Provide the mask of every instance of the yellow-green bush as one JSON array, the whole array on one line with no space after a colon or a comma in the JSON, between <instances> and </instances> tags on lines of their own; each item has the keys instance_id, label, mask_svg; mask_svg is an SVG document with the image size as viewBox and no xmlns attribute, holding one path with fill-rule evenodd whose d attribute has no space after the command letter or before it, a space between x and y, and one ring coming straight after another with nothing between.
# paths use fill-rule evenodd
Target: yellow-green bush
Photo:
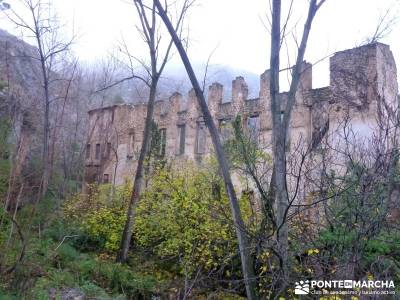
<instances>
[{"instance_id":1,"label":"yellow-green bush","mask_svg":"<svg viewBox=\"0 0 400 300\"><path fill-rule=\"evenodd\" d=\"M114 252L118 250L123 229L126 218L126 209L131 190L130 185L125 185L120 187L114 188L109 185L103 185L99 186L93 185L88 188L88 194L84 195L79 194L66 201L64 208L64 213L66 218L78 225L86 236L83 242L87 246L91 243L95 243L100 250L105 250L110 252Z\"/></svg>"},{"instance_id":2,"label":"yellow-green bush","mask_svg":"<svg viewBox=\"0 0 400 300\"><path fill-rule=\"evenodd\" d=\"M101 239L104 239L104 249L111 251L117 251L120 243L121 236L126 218L126 214L125 210L120 207L103 207L99 209L88 214L83 222L83 226L87 233L94 237Z\"/></svg>"},{"instance_id":3,"label":"yellow-green bush","mask_svg":"<svg viewBox=\"0 0 400 300\"><path fill-rule=\"evenodd\" d=\"M135 226L135 235L137 243L145 249L153 249L153 253L162 259L168 258L178 263L178 272L189 274L199 267L203 270L208 271L227 264L238 255L237 245L234 227L230 215L230 207L219 177L210 172L189 167L178 170L170 171L161 168L152 178L151 185L144 194L137 208ZM243 200L241 204L244 215L249 216L251 209L248 201Z\"/></svg>"},{"instance_id":4,"label":"yellow-green bush","mask_svg":"<svg viewBox=\"0 0 400 300\"><path fill-rule=\"evenodd\" d=\"M212 271L224 266L236 265L222 276L240 276L240 262L235 230L231 217L230 206L221 179L213 167L209 169L199 169L190 165L186 165L172 170L165 168L158 168L154 169L135 211L134 232L134 243L144 252L151 253L161 261L168 261L173 266L170 271L188 275L199 268L203 271ZM91 186L87 195L78 195L67 201L64 207L64 213L67 219L79 225L88 239L81 243L87 245L92 242L95 248L99 248L111 252L117 252L126 218L126 209L132 188L128 186L115 188L114 194L110 197L110 186ZM250 220L252 215L249 198L243 195L240 202L241 207L246 223Z\"/></svg>"}]
</instances>

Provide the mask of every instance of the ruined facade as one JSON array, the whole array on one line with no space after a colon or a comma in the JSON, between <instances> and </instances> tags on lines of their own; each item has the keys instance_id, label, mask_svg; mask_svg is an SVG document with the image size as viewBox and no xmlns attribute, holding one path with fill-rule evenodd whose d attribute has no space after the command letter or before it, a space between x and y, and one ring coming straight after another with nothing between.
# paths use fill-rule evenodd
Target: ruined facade
<instances>
[{"instance_id":1,"label":"ruined facade","mask_svg":"<svg viewBox=\"0 0 400 300\"><path fill-rule=\"evenodd\" d=\"M291 121L291 144L302 142L312 146L340 126L344 117L351 116L351 122L358 133L365 136L374 130L381 105L396 111L398 92L395 61L388 45L378 43L338 52L330 58L330 86L316 89L312 89L312 65L304 61L302 74L296 97L296 102ZM99 108L89 111L90 127L88 142L86 148L86 182L113 183L117 185L123 184L127 180L131 180L134 173L143 135L146 112L146 104L130 105L125 104ZM171 160L190 160L200 163L212 150L211 138L205 125L193 89L186 96L175 92L168 100L155 102L154 120L160 131L160 154ZM271 152L272 122L270 107L269 70L260 75L260 85L259 98L248 99L248 87L243 77L238 77L232 81L232 95L229 102L223 102L223 85L214 82L208 89L208 106L215 122L219 128L222 139L231 134L230 123L237 115L241 116L243 128L258 144L261 149ZM287 94L281 93L281 102L285 102Z\"/></svg>"}]
</instances>

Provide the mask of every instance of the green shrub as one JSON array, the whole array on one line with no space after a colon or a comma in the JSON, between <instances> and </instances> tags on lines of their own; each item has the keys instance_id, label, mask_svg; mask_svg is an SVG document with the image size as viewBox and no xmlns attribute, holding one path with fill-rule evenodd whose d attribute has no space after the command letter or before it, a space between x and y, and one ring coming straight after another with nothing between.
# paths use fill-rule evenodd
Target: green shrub
<instances>
[{"instance_id":1,"label":"green shrub","mask_svg":"<svg viewBox=\"0 0 400 300\"><path fill-rule=\"evenodd\" d=\"M72 261L78 260L80 253L73 247L67 243L63 243L57 250L57 257L62 265L64 265L69 262Z\"/></svg>"},{"instance_id":2,"label":"green shrub","mask_svg":"<svg viewBox=\"0 0 400 300\"><path fill-rule=\"evenodd\" d=\"M112 261L107 261L97 260L95 261L87 261L79 267L80 276L83 279L82 286L88 285L89 279L92 283L96 282L95 286L100 286L115 294L123 293L132 298L138 296L148 296L154 293L156 282L155 277L134 272L130 266L118 264ZM96 290L96 288L91 284L89 284L89 288Z\"/></svg>"},{"instance_id":3,"label":"green shrub","mask_svg":"<svg viewBox=\"0 0 400 300\"><path fill-rule=\"evenodd\" d=\"M90 236L100 243L100 247L108 251L115 252L118 250L122 233L124 226L126 218L126 211L118 207L103 207L96 211L89 213L83 223L83 227Z\"/></svg>"},{"instance_id":4,"label":"green shrub","mask_svg":"<svg viewBox=\"0 0 400 300\"><path fill-rule=\"evenodd\" d=\"M193 168L186 168L178 170L170 171L161 168L152 178L151 187L145 192L137 208L135 226L135 236L138 244L145 249L150 249L161 260L168 260L171 264L171 268L182 274L190 274L198 268L208 271L230 264L238 258L238 254L235 230L230 215L230 206L226 195L222 191L222 184L218 176L214 176L204 170L197 170ZM241 206L244 216L249 217L251 210L248 200L242 199Z\"/></svg>"},{"instance_id":5,"label":"green shrub","mask_svg":"<svg viewBox=\"0 0 400 300\"><path fill-rule=\"evenodd\" d=\"M113 192L111 185L103 185L99 186L91 186L88 195L76 195L68 200L64 205L65 220L71 224L75 224L80 232L79 237L74 240L74 244L78 249L87 251L102 250L110 252L114 252L118 249L126 217L126 212L127 200L130 195L131 187L128 185L116 188Z\"/></svg>"},{"instance_id":6,"label":"green shrub","mask_svg":"<svg viewBox=\"0 0 400 300\"><path fill-rule=\"evenodd\" d=\"M81 233L79 227L74 224L68 223L58 211L54 212L51 220L47 222L47 226L43 229L42 233L42 237L51 239L55 241L61 241L64 237L68 236L66 242L71 242L78 238Z\"/></svg>"},{"instance_id":7,"label":"green shrub","mask_svg":"<svg viewBox=\"0 0 400 300\"><path fill-rule=\"evenodd\" d=\"M230 216L230 205L216 168L211 165L201 170L191 165L172 170L158 166L152 168L147 188L143 194L135 212L134 241L137 251L129 257L132 264L140 266L145 262L147 266L135 271L129 266L116 264L99 259L81 258L78 263L64 263L63 267L67 267L77 274L79 283L90 282L114 294L124 293L131 298L140 295L152 295L156 289L159 292L169 288L172 281L176 281L178 276L192 276L199 268L204 272L218 274L218 279L237 279L241 277L240 259L234 226ZM114 258L119 246L121 236L125 222L127 205L132 188L128 185L117 188L113 191L109 185L90 186L87 195L76 195L67 200L63 207L64 218L66 223L75 228L79 228L79 237L70 241L77 250L102 253L98 256L110 255ZM249 199L246 195L241 198L240 205L246 223L250 224L252 213ZM215 272L221 268L229 269L229 272ZM142 252L147 255L146 259L138 259ZM215 284L213 279L210 284Z\"/></svg>"},{"instance_id":8,"label":"green shrub","mask_svg":"<svg viewBox=\"0 0 400 300\"><path fill-rule=\"evenodd\" d=\"M3 206L1 206L0 209L0 248L2 248L8 237L10 228L11 226L11 221L6 211L5 211Z\"/></svg>"},{"instance_id":9,"label":"green shrub","mask_svg":"<svg viewBox=\"0 0 400 300\"><path fill-rule=\"evenodd\" d=\"M19 300L21 299L17 296L9 293L8 292L1 289L0 290L0 299L3 300Z\"/></svg>"},{"instance_id":10,"label":"green shrub","mask_svg":"<svg viewBox=\"0 0 400 300\"><path fill-rule=\"evenodd\" d=\"M391 178L378 173L371 176L374 170L363 164L354 162L348 168L346 175L341 178L341 184L340 188L334 185L329 192L332 199L328 203L327 215L329 226L321 230L316 244L318 248L325 249L323 254L336 263L330 267L335 270L350 263L355 256L359 256L356 267L356 273L360 278L368 276L375 278L391 278L397 282L400 279L395 276L399 273L400 259L400 236L398 230L386 218L390 196L390 186L398 180L398 169Z\"/></svg>"},{"instance_id":11,"label":"green shrub","mask_svg":"<svg viewBox=\"0 0 400 300\"><path fill-rule=\"evenodd\" d=\"M96 270L98 267L98 262L94 259L91 257L87 256L78 261L70 262L69 266L75 270L79 275L79 276L83 282L84 281L90 280L93 276L93 274L96 274Z\"/></svg>"},{"instance_id":12,"label":"green shrub","mask_svg":"<svg viewBox=\"0 0 400 300\"><path fill-rule=\"evenodd\" d=\"M48 275L53 285L53 287L73 287L75 284L75 280L74 276L71 272L64 270L53 269L49 271Z\"/></svg>"},{"instance_id":13,"label":"green shrub","mask_svg":"<svg viewBox=\"0 0 400 300\"><path fill-rule=\"evenodd\" d=\"M104 289L95 284L91 282L84 282L80 287L80 289L84 292L87 297L91 297L95 298L99 300L106 300L121 299L121 300L123 299L119 297L119 298L112 297L112 298L108 295Z\"/></svg>"}]
</instances>

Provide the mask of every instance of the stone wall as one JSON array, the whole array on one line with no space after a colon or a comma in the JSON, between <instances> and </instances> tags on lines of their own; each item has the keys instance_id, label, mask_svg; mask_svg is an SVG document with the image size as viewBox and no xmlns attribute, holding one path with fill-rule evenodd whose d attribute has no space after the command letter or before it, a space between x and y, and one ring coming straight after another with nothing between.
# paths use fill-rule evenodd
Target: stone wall
<instances>
[{"instance_id":1,"label":"stone wall","mask_svg":"<svg viewBox=\"0 0 400 300\"><path fill-rule=\"evenodd\" d=\"M356 127L363 124L372 125L376 122L379 106L383 101L395 109L397 105L397 89L396 66L389 46L377 43L339 52L330 58L330 86L312 90L312 65L304 62L299 88L296 94L296 101L291 123L291 143L295 144L301 142L311 144L337 129L343 118L350 115ZM138 105L118 105L96 109L89 112L90 120L90 128L86 169L86 182L110 182L119 185L132 178L141 144L146 114L146 104ZM160 129L164 129L166 133L165 155L171 160L192 160L199 163L212 152L211 139L205 126L193 89L186 96L175 92L167 101L156 101L154 119ZM260 90L258 98L248 100L248 87L243 77L236 77L232 82L232 96L229 102L222 102L224 87L218 83L210 84L208 91L208 105L213 119L223 136L230 133L229 124L238 115L242 117L244 131L253 133L260 147L266 151L271 152L271 137L272 125L270 109L269 70L260 75ZM180 135L184 131L184 148L180 142ZM284 104L288 94L281 93L281 100ZM101 155L96 157L96 151L101 151Z\"/></svg>"}]
</instances>

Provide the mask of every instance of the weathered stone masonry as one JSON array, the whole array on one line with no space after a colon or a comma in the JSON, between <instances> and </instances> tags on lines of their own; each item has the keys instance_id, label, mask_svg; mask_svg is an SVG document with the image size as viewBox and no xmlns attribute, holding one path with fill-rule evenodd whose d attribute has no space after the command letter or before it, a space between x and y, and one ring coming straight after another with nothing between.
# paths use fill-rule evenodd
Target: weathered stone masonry
<instances>
[{"instance_id":1,"label":"weathered stone masonry","mask_svg":"<svg viewBox=\"0 0 400 300\"><path fill-rule=\"evenodd\" d=\"M352 116L355 127L370 128L376 121L378 108L383 101L393 108L397 107L397 89L396 67L393 56L388 45L377 43L335 53L330 59L330 86L312 90L312 65L304 62L299 88L296 97L296 102L291 123L291 143L296 143L301 140L310 143L318 136L336 128L344 114ZM146 114L146 104L130 105L126 104L100 108L89 111L90 129L87 147L85 181L89 183L94 182L107 182L119 185L133 177L141 144ZM168 100L155 102L154 119L162 133L165 155L172 160L191 160L199 162L212 151L211 139L206 128L193 89L185 97L179 93L174 93ZM260 90L258 98L248 100L248 87L243 77L237 77L232 82L232 94L230 102L223 102L223 85L214 82L208 89L208 105L213 118L220 130L222 136L229 134L229 123L237 115L241 115L244 125L244 129L257 139L259 146L267 151L271 149L272 124L270 108L269 69L260 76ZM281 99L284 103L288 93L281 93Z\"/></svg>"}]
</instances>

